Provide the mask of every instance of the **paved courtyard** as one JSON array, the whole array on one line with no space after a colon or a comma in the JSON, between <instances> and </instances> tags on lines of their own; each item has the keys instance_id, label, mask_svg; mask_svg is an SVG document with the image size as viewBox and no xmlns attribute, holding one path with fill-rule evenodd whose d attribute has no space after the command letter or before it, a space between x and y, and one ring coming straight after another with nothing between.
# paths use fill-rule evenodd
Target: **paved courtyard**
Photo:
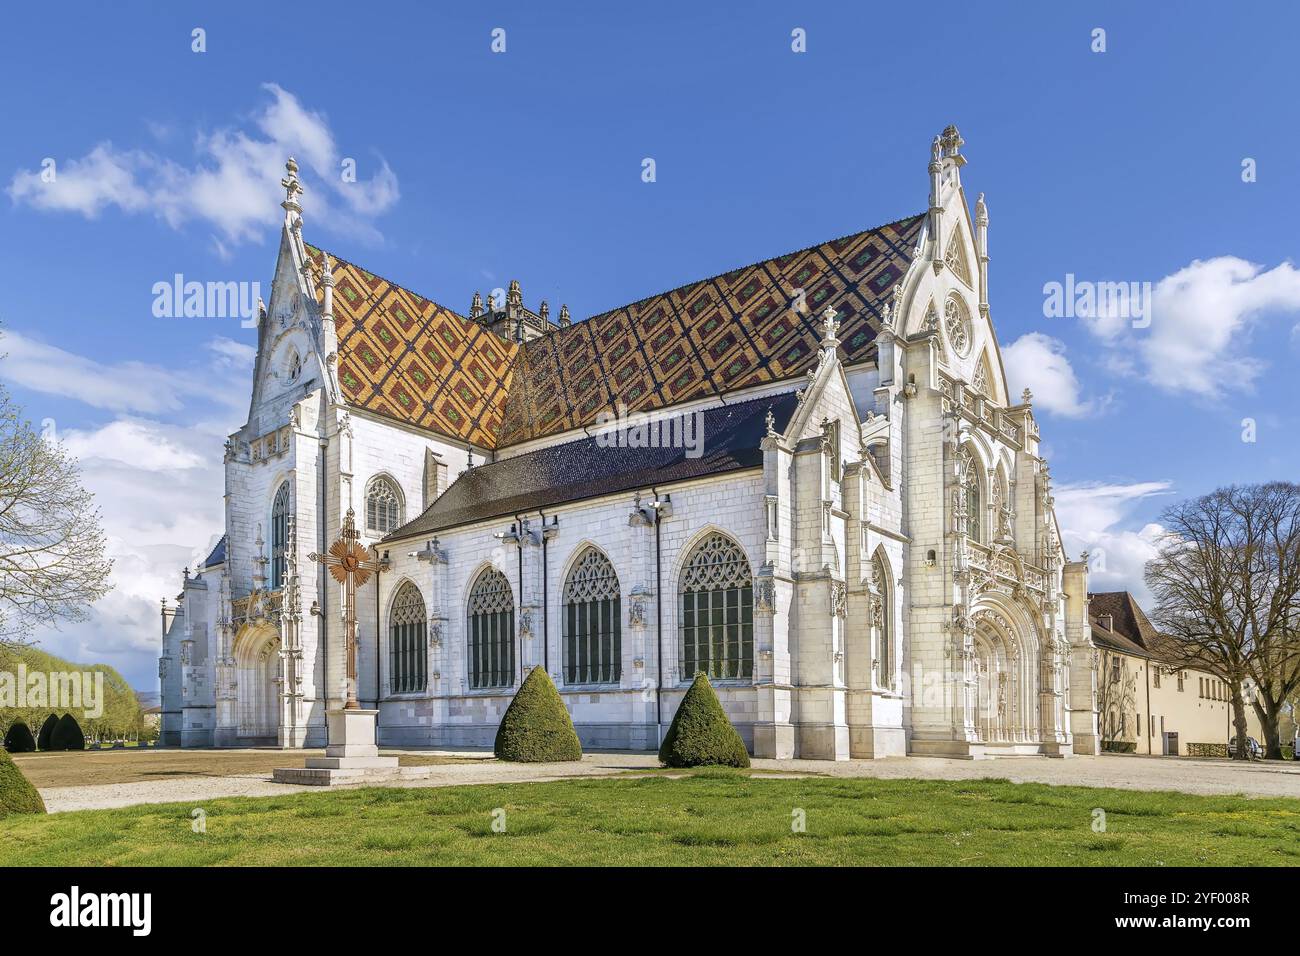
<instances>
[{"instance_id":1,"label":"paved courtyard","mask_svg":"<svg viewBox=\"0 0 1300 956\"><path fill-rule=\"evenodd\" d=\"M760 776L767 773L843 777L947 779L1003 778L1011 781L1146 790L1173 790L1192 794L1300 797L1300 762L1252 762L1243 766L1224 760L1108 755L1065 759L1029 758L965 761L928 757L903 757L872 761L754 760L753 768ZM18 760L39 788L50 812L117 807L146 803L198 802L230 796L271 796L322 789L272 783L270 775L275 766L300 766L304 757L321 751L284 752L275 750L117 751L110 755L74 754L29 755ZM417 777L383 782L384 786L442 786L547 781L569 778L646 773L659 767L654 753L596 753L570 764L511 764L496 762L489 753L478 751L394 751ZM68 785L69 774L80 770L87 783ZM112 761L97 760L92 768L88 757L112 757Z\"/></svg>"}]
</instances>

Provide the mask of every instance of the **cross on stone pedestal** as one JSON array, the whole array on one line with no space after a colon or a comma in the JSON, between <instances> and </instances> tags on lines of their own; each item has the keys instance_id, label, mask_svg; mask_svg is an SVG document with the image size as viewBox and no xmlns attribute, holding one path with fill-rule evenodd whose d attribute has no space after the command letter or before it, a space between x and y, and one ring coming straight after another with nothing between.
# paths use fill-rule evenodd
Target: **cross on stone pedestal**
<instances>
[{"instance_id":1,"label":"cross on stone pedestal","mask_svg":"<svg viewBox=\"0 0 1300 956\"><path fill-rule=\"evenodd\" d=\"M367 582L372 572L377 573L385 569L385 562L371 558L365 547L359 543L359 533L356 529L354 510L348 508L339 537L330 547L327 554L310 553L309 559L327 566L332 577L343 586L347 692L344 710L358 710L356 650L357 636L356 605L356 589Z\"/></svg>"}]
</instances>

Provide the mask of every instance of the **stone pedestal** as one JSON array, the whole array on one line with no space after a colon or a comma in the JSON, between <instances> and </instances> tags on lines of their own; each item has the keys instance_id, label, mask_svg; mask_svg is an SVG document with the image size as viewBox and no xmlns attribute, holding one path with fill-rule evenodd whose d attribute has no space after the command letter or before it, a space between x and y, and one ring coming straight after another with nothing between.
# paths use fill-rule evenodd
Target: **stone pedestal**
<instances>
[{"instance_id":1,"label":"stone pedestal","mask_svg":"<svg viewBox=\"0 0 1300 956\"><path fill-rule=\"evenodd\" d=\"M377 710L340 710L327 711L328 744L324 757L307 757L305 768L278 768L273 771L273 780L277 782L328 786L333 784L362 782L366 778L390 776L399 774L399 761L397 757L380 755L376 742Z\"/></svg>"}]
</instances>

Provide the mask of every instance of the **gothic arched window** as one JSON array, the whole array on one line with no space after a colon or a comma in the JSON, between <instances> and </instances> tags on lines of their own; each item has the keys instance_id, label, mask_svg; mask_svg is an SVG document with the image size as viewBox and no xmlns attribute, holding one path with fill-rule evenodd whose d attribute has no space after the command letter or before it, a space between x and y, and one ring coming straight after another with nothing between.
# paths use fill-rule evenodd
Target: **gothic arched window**
<instances>
[{"instance_id":1,"label":"gothic arched window","mask_svg":"<svg viewBox=\"0 0 1300 956\"><path fill-rule=\"evenodd\" d=\"M871 623L878 635L877 662L878 683L885 687L892 687L894 682L892 616L893 612L890 582L881 553L877 552L871 561L872 619Z\"/></svg>"},{"instance_id":2,"label":"gothic arched window","mask_svg":"<svg viewBox=\"0 0 1300 956\"><path fill-rule=\"evenodd\" d=\"M984 505L981 492L982 488L978 475L979 460L968 448L962 451L961 472L961 479L965 494L967 517L967 534L970 539L982 543L982 519Z\"/></svg>"},{"instance_id":3,"label":"gothic arched window","mask_svg":"<svg viewBox=\"0 0 1300 956\"><path fill-rule=\"evenodd\" d=\"M512 590L504 574L494 568L486 568L478 577L471 591L468 604L467 634L468 638L468 670L470 687L475 689L508 686L513 683L514 669L514 606Z\"/></svg>"},{"instance_id":4,"label":"gothic arched window","mask_svg":"<svg viewBox=\"0 0 1300 956\"><path fill-rule=\"evenodd\" d=\"M749 562L737 543L717 532L710 534L694 548L685 562L679 587L682 631L680 678L687 681L700 671L715 679L751 679L753 672L753 581Z\"/></svg>"},{"instance_id":5,"label":"gothic arched window","mask_svg":"<svg viewBox=\"0 0 1300 956\"><path fill-rule=\"evenodd\" d=\"M284 481L277 491L273 501L271 516L271 565L270 590L279 590L284 584L288 530L289 500L289 483Z\"/></svg>"},{"instance_id":6,"label":"gothic arched window","mask_svg":"<svg viewBox=\"0 0 1300 956\"><path fill-rule=\"evenodd\" d=\"M587 548L573 568L565 584L563 599L564 674L566 683L617 683L621 675L621 601L618 577L608 559L596 548Z\"/></svg>"},{"instance_id":7,"label":"gothic arched window","mask_svg":"<svg viewBox=\"0 0 1300 956\"><path fill-rule=\"evenodd\" d=\"M389 643L390 657L390 692L396 694L424 691L427 685L427 620L425 604L417 587L407 580L400 587L391 607Z\"/></svg>"},{"instance_id":8,"label":"gothic arched window","mask_svg":"<svg viewBox=\"0 0 1300 956\"><path fill-rule=\"evenodd\" d=\"M401 499L395 484L385 476L379 476L371 480L366 493L366 527L371 533L385 534L394 530L401 524Z\"/></svg>"}]
</instances>

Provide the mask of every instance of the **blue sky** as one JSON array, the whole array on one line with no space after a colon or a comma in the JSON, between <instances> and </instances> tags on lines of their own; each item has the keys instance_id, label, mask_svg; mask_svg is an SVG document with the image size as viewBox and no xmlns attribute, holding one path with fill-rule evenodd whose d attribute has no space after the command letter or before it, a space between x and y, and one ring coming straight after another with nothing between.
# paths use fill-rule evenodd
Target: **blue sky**
<instances>
[{"instance_id":1,"label":"blue sky","mask_svg":"<svg viewBox=\"0 0 1300 956\"><path fill-rule=\"evenodd\" d=\"M684 282L924 210L929 139L952 121L966 138L965 186L990 204L991 304L1015 390L1033 385L1070 548L1105 554L1093 585L1137 588L1160 508L1223 483L1295 477L1300 459L1295 392L1300 313L1294 212L1300 169L1293 42L1300 16L1289 3L1223 12L1208 4L1072 4L480 4L465 12L450 6L319 3L291 9L136 3L60 8L13 6L0 45L5 130L0 149L0 317L5 335L0 373L35 421L47 421L81 458L114 546L117 588L88 622L37 636L53 651L117 664L138 687L153 687L160 597L178 591L176 574L221 526L221 440L245 418L254 333L232 319L155 318L152 285L172 278L269 282L276 249L282 157L292 150L304 164L306 238L463 312L472 294L520 280L527 302L567 303L579 318ZM1044 316L1043 285L1071 274L1088 281L1151 282L1156 293L1151 327ZM43 159L54 158L60 189L46 190L38 177ZM342 159L355 158L358 182L344 187L336 174ZM792 29L807 30L807 53L791 52ZM641 182L643 158L655 159L657 182ZM505 29L506 52L491 52L492 29ZM1106 52L1091 52L1093 29L1106 30ZM1257 182L1242 182L1243 159L1256 160ZM206 30L206 52L192 52L193 28ZM1255 420L1256 441L1242 442L1244 418Z\"/></svg>"}]
</instances>

